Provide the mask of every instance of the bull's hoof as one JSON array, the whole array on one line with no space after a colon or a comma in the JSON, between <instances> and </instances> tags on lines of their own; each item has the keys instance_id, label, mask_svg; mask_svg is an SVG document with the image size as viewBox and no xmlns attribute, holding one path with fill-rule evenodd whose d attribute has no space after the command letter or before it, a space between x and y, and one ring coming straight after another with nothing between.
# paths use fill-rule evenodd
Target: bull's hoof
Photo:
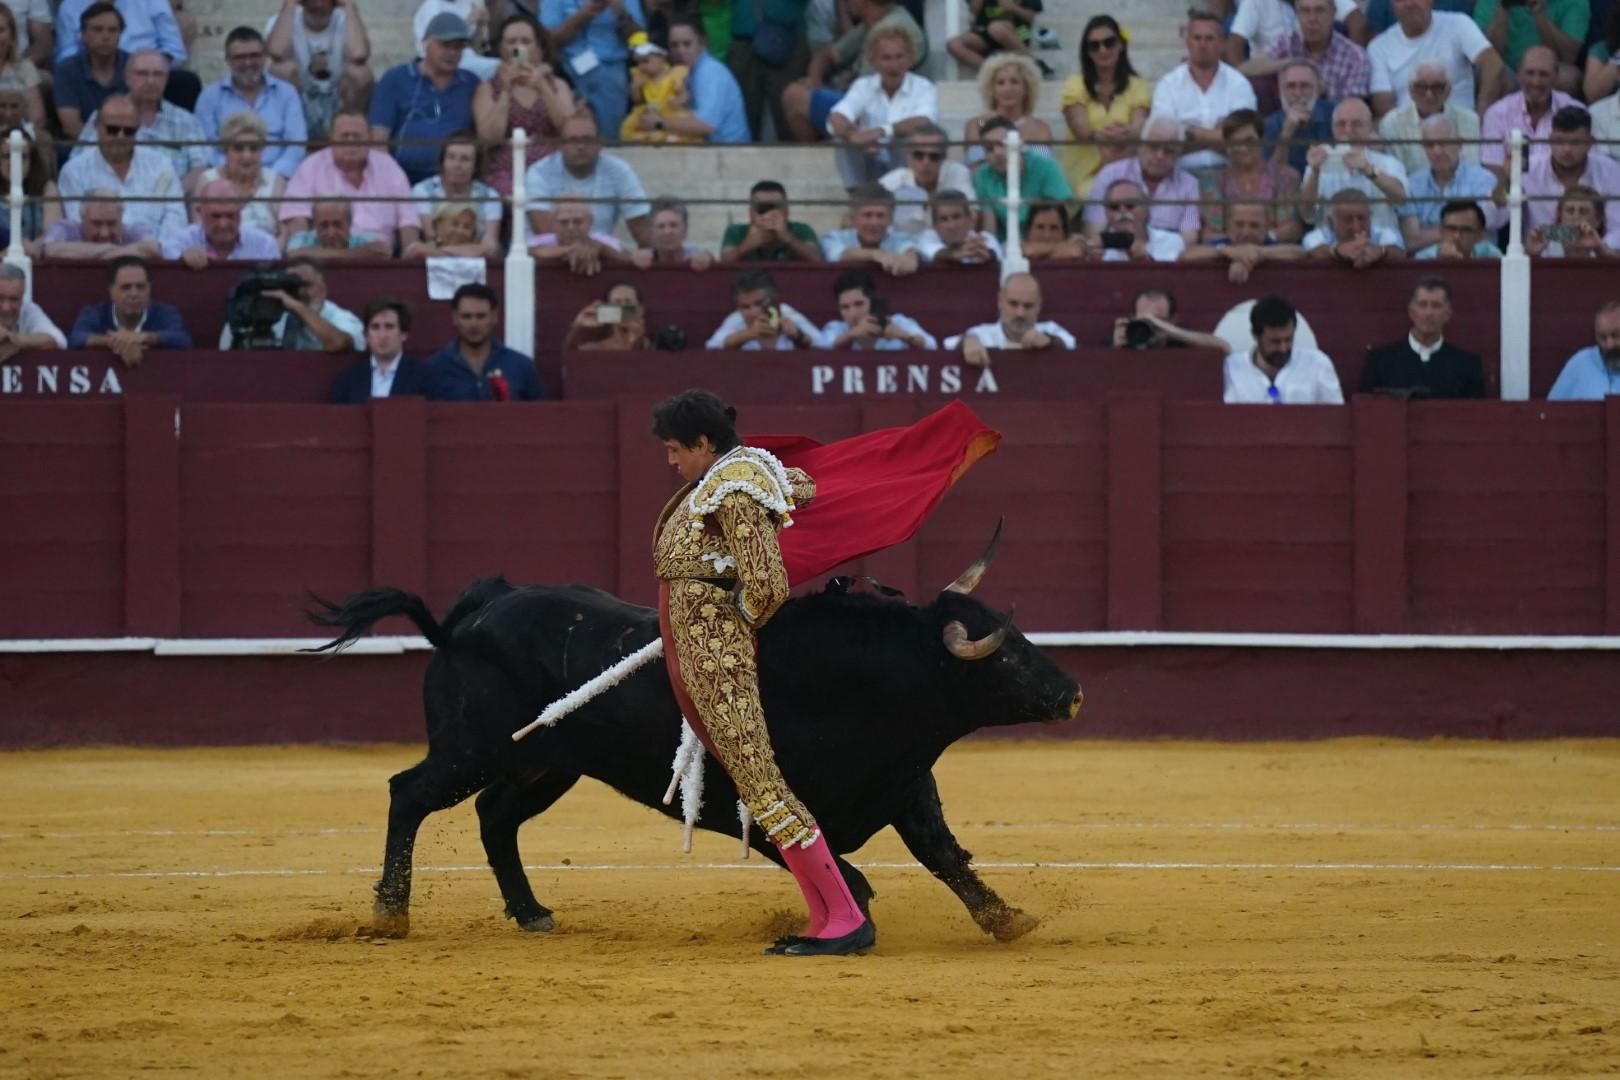
<instances>
[{"instance_id":1,"label":"bull's hoof","mask_svg":"<svg viewBox=\"0 0 1620 1080\"><path fill-rule=\"evenodd\" d=\"M985 927L999 943L1009 943L1022 937L1034 930L1040 925L1040 919L1017 909L1008 909L989 922Z\"/></svg>"},{"instance_id":2,"label":"bull's hoof","mask_svg":"<svg viewBox=\"0 0 1620 1080\"><path fill-rule=\"evenodd\" d=\"M520 928L525 932L540 933L550 933L557 927L552 914L548 913L533 918L517 920Z\"/></svg>"},{"instance_id":3,"label":"bull's hoof","mask_svg":"<svg viewBox=\"0 0 1620 1080\"><path fill-rule=\"evenodd\" d=\"M374 938L403 939L409 935L409 913L390 913L379 910L375 912L368 936Z\"/></svg>"}]
</instances>

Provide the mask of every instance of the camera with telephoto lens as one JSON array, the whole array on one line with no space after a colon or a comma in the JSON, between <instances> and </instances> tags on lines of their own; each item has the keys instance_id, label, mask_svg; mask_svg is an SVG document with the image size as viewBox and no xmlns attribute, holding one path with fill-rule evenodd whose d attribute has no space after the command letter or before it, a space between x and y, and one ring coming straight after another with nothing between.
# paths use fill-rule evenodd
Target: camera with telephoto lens
<instances>
[{"instance_id":1,"label":"camera with telephoto lens","mask_svg":"<svg viewBox=\"0 0 1620 1080\"><path fill-rule=\"evenodd\" d=\"M279 291L295 296L302 296L306 287L304 279L288 271L266 267L253 270L233 287L227 299L227 321L232 333L232 348L238 350L272 350L284 347L281 340L276 337L275 328L286 312L285 305L278 299L266 294Z\"/></svg>"},{"instance_id":2,"label":"camera with telephoto lens","mask_svg":"<svg viewBox=\"0 0 1620 1080\"><path fill-rule=\"evenodd\" d=\"M1127 347L1140 349L1151 345L1156 333L1156 328L1151 322L1140 318L1132 318L1125 324L1124 333L1124 340Z\"/></svg>"}]
</instances>

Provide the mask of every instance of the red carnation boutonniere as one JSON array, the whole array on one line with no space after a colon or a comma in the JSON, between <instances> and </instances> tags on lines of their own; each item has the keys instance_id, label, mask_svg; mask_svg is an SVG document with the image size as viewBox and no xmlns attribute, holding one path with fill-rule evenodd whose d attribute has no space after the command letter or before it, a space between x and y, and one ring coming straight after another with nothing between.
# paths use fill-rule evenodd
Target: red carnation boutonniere
<instances>
[{"instance_id":1,"label":"red carnation boutonniere","mask_svg":"<svg viewBox=\"0 0 1620 1080\"><path fill-rule=\"evenodd\" d=\"M508 381L497 368L488 378L488 382L495 401L504 402L510 400L510 387Z\"/></svg>"}]
</instances>

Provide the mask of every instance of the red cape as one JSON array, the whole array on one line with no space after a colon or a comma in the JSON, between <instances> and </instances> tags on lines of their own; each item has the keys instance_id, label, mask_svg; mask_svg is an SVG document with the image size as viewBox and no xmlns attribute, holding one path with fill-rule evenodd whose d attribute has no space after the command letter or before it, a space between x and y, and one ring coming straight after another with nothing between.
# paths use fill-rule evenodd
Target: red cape
<instances>
[{"instance_id":1,"label":"red cape","mask_svg":"<svg viewBox=\"0 0 1620 1080\"><path fill-rule=\"evenodd\" d=\"M793 514L794 525L778 535L790 583L797 586L844 563L909 540L954 483L979 460L996 449L1002 435L982 422L963 402L954 401L910 426L878 430L826 445L798 435L746 437L746 443L772 452L788 466L802 468L817 484L815 501Z\"/></svg>"}]
</instances>

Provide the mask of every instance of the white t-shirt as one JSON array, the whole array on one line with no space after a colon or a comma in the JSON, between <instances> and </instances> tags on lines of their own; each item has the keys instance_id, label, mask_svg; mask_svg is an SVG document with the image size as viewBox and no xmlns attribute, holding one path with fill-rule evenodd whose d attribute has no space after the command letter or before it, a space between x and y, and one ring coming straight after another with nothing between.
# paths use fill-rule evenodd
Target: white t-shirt
<instances>
[{"instance_id":1,"label":"white t-shirt","mask_svg":"<svg viewBox=\"0 0 1620 1080\"><path fill-rule=\"evenodd\" d=\"M1240 0L1231 27L1231 33L1247 38L1262 53L1269 51L1272 46L1299 30L1298 19L1292 6L1282 0ZM1335 0L1335 19L1341 22L1358 9L1355 0Z\"/></svg>"},{"instance_id":2,"label":"white t-shirt","mask_svg":"<svg viewBox=\"0 0 1620 1080\"><path fill-rule=\"evenodd\" d=\"M334 8L327 26L321 31L310 30L305 24L303 6L293 8L292 46L293 55L304 78L322 85L341 74L343 67L343 46L346 24L346 10L342 7ZM325 53L327 75L325 80L316 80L311 71L312 58ZM263 33L268 41L279 15L267 20Z\"/></svg>"},{"instance_id":3,"label":"white t-shirt","mask_svg":"<svg viewBox=\"0 0 1620 1080\"><path fill-rule=\"evenodd\" d=\"M1218 130L1223 119L1235 110L1257 108L1257 100L1250 80L1235 68L1223 62L1207 91L1199 87L1192 77L1187 63L1183 62L1161 79L1154 90L1150 117L1170 117L1188 125ZM1178 163L1184 168L1216 167L1224 164L1225 158L1215 150L1205 149L1181 156Z\"/></svg>"},{"instance_id":4,"label":"white t-shirt","mask_svg":"<svg viewBox=\"0 0 1620 1080\"><path fill-rule=\"evenodd\" d=\"M1449 73L1452 90L1451 99L1468 108L1473 108L1476 101L1474 60L1491 45L1471 16L1454 12L1434 11L1429 29L1417 38L1408 38L1398 22L1373 39L1367 49L1371 65L1370 92L1394 93L1397 106L1405 105L1410 99L1409 83L1414 70L1423 61L1444 63Z\"/></svg>"},{"instance_id":5,"label":"white t-shirt","mask_svg":"<svg viewBox=\"0 0 1620 1080\"><path fill-rule=\"evenodd\" d=\"M1022 346L1009 344L1002 323L998 320L992 323L982 324L969 328L964 334L952 336L944 341L945 350L954 350L960 347L965 336L971 334L985 347L991 349L1018 349ZM1064 348L1071 350L1077 346L1072 334L1053 321L1040 321L1035 324L1035 328L1048 335Z\"/></svg>"},{"instance_id":6,"label":"white t-shirt","mask_svg":"<svg viewBox=\"0 0 1620 1080\"><path fill-rule=\"evenodd\" d=\"M1343 391L1336 371L1329 357L1314 348L1302 347L1296 342L1292 355L1273 380L1269 379L1252 360L1252 351L1230 353L1225 359L1223 400L1229 404L1344 404Z\"/></svg>"}]
</instances>

